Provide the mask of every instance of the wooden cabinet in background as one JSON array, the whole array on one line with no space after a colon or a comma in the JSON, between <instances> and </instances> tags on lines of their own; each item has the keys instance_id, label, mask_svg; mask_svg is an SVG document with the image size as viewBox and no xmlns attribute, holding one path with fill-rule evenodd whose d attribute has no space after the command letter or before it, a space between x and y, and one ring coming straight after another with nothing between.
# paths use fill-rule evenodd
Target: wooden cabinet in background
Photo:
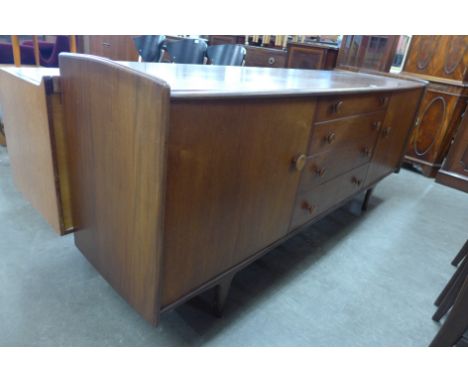
<instances>
[{"instance_id":1,"label":"wooden cabinet in background","mask_svg":"<svg viewBox=\"0 0 468 382\"><path fill-rule=\"evenodd\" d=\"M345 35L342 40L337 60L337 68L345 70L360 71L375 71L388 72L391 67L397 47L400 35Z\"/></svg>"},{"instance_id":2,"label":"wooden cabinet in background","mask_svg":"<svg viewBox=\"0 0 468 382\"><path fill-rule=\"evenodd\" d=\"M447 153L450 144L460 122L468 100L468 36L455 36L413 36L402 75L406 77L414 77L430 81L423 100L420 106L417 122L406 153L405 160L410 163L419 167L426 176L432 177L436 175Z\"/></svg>"},{"instance_id":3,"label":"wooden cabinet in background","mask_svg":"<svg viewBox=\"0 0 468 382\"><path fill-rule=\"evenodd\" d=\"M254 46L250 46L246 45L245 47L247 51L245 62L245 66L262 67L267 67L284 68L286 64L287 53L285 50L260 47Z\"/></svg>"},{"instance_id":4,"label":"wooden cabinet in background","mask_svg":"<svg viewBox=\"0 0 468 382\"><path fill-rule=\"evenodd\" d=\"M457 131L442 167L439 171L436 178L437 182L463 191L468 192L468 106L465 110L463 119Z\"/></svg>"},{"instance_id":5,"label":"wooden cabinet in background","mask_svg":"<svg viewBox=\"0 0 468 382\"><path fill-rule=\"evenodd\" d=\"M320 69L331 70L335 67L338 54L338 48L330 45L322 44L289 43L287 49L288 53L286 66L289 68L310 69Z\"/></svg>"},{"instance_id":6,"label":"wooden cabinet in background","mask_svg":"<svg viewBox=\"0 0 468 382\"><path fill-rule=\"evenodd\" d=\"M133 40L133 36L127 35L90 35L88 36L79 36L79 40L78 45L83 47L83 53L105 57L113 60L124 61L138 61L138 54Z\"/></svg>"},{"instance_id":7,"label":"wooden cabinet in background","mask_svg":"<svg viewBox=\"0 0 468 382\"><path fill-rule=\"evenodd\" d=\"M0 70L0 101L12 172L15 185L23 195L54 229L58 233L63 234L69 232L73 229L70 201L70 191L66 153L63 109L61 99L61 93L58 68L14 67L5 67Z\"/></svg>"}]
</instances>

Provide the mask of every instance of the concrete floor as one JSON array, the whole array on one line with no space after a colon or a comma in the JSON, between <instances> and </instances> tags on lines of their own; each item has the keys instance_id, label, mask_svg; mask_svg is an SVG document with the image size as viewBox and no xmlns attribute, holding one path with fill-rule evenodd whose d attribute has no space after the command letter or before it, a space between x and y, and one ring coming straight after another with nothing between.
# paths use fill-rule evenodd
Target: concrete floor
<instances>
[{"instance_id":1,"label":"concrete floor","mask_svg":"<svg viewBox=\"0 0 468 382\"><path fill-rule=\"evenodd\" d=\"M404 170L387 178L377 187L366 214L359 216L357 200L342 208L284 244L237 275L234 280L224 318L218 319L211 316L207 308L210 292L163 316L159 328L151 327L121 299L75 248L72 235L59 238L13 186L8 156L5 148L0 148L0 345L7 346L427 346L437 331L439 326L430 319L435 310L433 301L454 271L450 262L468 236L468 194L442 186L420 175Z\"/></svg>"}]
</instances>

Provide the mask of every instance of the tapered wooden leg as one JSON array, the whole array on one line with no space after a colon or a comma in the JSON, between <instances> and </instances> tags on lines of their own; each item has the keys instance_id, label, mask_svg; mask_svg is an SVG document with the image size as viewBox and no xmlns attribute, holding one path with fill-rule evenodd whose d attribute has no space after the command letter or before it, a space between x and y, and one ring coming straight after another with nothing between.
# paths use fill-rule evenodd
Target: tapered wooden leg
<instances>
[{"instance_id":1,"label":"tapered wooden leg","mask_svg":"<svg viewBox=\"0 0 468 382\"><path fill-rule=\"evenodd\" d=\"M222 279L220 283L215 288L215 298L213 310L214 314L218 317L222 317L224 310L225 305L230 288L234 275L235 274L231 274Z\"/></svg>"},{"instance_id":2,"label":"tapered wooden leg","mask_svg":"<svg viewBox=\"0 0 468 382\"><path fill-rule=\"evenodd\" d=\"M432 318L433 320L438 321L444 316L453 305L460 291L465 280L468 276L468 266L466 261L464 261L461 270L456 278L453 283L449 290L443 298L436 312Z\"/></svg>"},{"instance_id":3,"label":"tapered wooden leg","mask_svg":"<svg viewBox=\"0 0 468 382\"><path fill-rule=\"evenodd\" d=\"M468 276L464 281L463 285L449 314L446 320L433 340L430 345L431 347L452 346L456 344L468 328Z\"/></svg>"},{"instance_id":4,"label":"tapered wooden leg","mask_svg":"<svg viewBox=\"0 0 468 382\"><path fill-rule=\"evenodd\" d=\"M437 298L434 304L437 306L439 306L452 288L457 279L459 278L461 273L463 269L466 265L464 261L456 270L452 277L451 278Z\"/></svg>"},{"instance_id":5,"label":"tapered wooden leg","mask_svg":"<svg viewBox=\"0 0 468 382\"><path fill-rule=\"evenodd\" d=\"M457 255L453 260L451 263L452 265L457 266L464 258L468 256L468 240L467 240Z\"/></svg>"},{"instance_id":6,"label":"tapered wooden leg","mask_svg":"<svg viewBox=\"0 0 468 382\"><path fill-rule=\"evenodd\" d=\"M361 209L363 212L368 210L368 204L371 196L373 192L374 188L371 188L367 190L365 195L364 200L362 204Z\"/></svg>"}]
</instances>

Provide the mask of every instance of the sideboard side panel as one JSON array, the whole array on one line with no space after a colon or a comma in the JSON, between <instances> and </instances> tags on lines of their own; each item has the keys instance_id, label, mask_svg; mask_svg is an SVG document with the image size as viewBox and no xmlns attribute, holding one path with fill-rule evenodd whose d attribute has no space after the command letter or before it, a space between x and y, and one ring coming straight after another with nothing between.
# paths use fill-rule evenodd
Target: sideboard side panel
<instances>
[{"instance_id":1,"label":"sideboard side panel","mask_svg":"<svg viewBox=\"0 0 468 382\"><path fill-rule=\"evenodd\" d=\"M91 263L116 290L149 322L157 324L159 316L159 283L161 270L164 190L169 99L169 88L165 83L133 71L105 59L88 56L61 55L60 66L66 121L66 135L70 167L73 212L76 245Z\"/></svg>"}]
</instances>

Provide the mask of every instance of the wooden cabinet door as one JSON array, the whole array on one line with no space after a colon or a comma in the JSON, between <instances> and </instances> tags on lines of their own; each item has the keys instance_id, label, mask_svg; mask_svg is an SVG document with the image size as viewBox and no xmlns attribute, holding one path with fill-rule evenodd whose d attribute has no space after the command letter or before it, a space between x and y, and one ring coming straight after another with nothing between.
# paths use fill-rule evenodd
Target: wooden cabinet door
<instances>
[{"instance_id":1,"label":"wooden cabinet door","mask_svg":"<svg viewBox=\"0 0 468 382\"><path fill-rule=\"evenodd\" d=\"M416 118L416 112L424 89L416 89L396 93L391 96L384 122L380 128L380 132L369 169L366 183L369 184L379 180L399 167L410 134Z\"/></svg>"},{"instance_id":2,"label":"wooden cabinet door","mask_svg":"<svg viewBox=\"0 0 468 382\"><path fill-rule=\"evenodd\" d=\"M299 180L300 173L292 164L292 159L299 153L306 153L315 105L314 99L292 99L201 101L177 101L171 106L167 186L163 305L168 304L216 276L240 263L286 234L288 230Z\"/></svg>"},{"instance_id":3,"label":"wooden cabinet door","mask_svg":"<svg viewBox=\"0 0 468 382\"><path fill-rule=\"evenodd\" d=\"M138 54L132 36L126 35L94 35L88 36L89 40L89 54L101 56L114 60L127 61L138 61Z\"/></svg>"}]
</instances>

